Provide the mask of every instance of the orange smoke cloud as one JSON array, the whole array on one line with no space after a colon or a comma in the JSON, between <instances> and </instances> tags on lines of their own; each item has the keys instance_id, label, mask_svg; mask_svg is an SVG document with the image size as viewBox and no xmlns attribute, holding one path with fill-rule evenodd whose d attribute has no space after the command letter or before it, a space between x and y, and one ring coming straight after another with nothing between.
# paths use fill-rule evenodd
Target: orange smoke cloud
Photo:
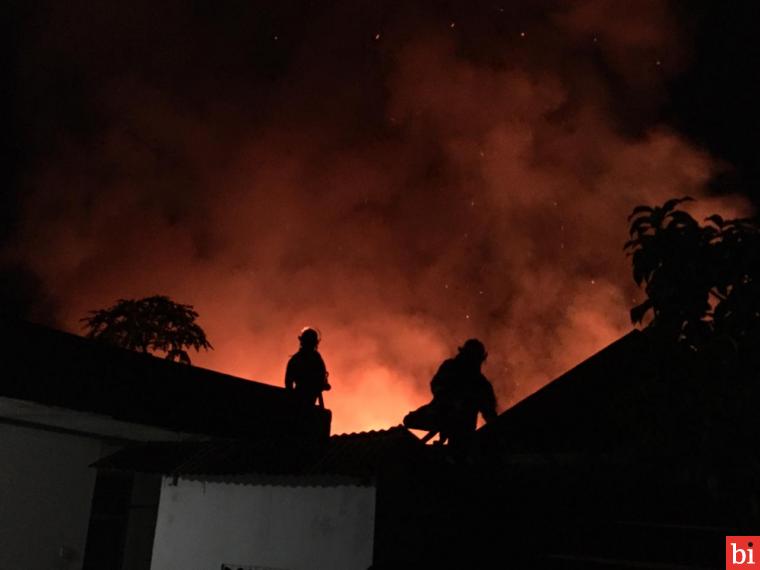
<instances>
[{"instance_id":1,"label":"orange smoke cloud","mask_svg":"<svg viewBox=\"0 0 760 570\"><path fill-rule=\"evenodd\" d=\"M367 33L374 64L319 60L305 48L295 59L286 80L272 84L264 112L252 117L239 93L233 106L222 93L199 108L137 76L116 76L98 90L97 106L110 120L91 144L67 143L33 177L24 220L10 256L32 267L59 301L61 322L76 332L80 316L117 298L162 293L195 306L215 351L193 357L195 364L279 385L301 326L312 325L323 331L322 350L334 389L325 396L337 432L387 427L429 399L428 382L439 363L469 336L482 337L491 353L485 371L494 383L502 410L629 330L628 310L637 296L621 246L626 238L626 215L635 205L685 194L700 196L715 167L711 159L672 131L641 118L659 99L663 77L676 70L681 56L676 31L661 2L638 3L624 19L605 1L549 4L494 36L467 36L467 21L453 28L400 17L385 23L381 42ZM341 16L332 14L316 25L312 39ZM627 109L643 121L645 128L631 129ZM745 207L738 201L715 203L715 209Z\"/></svg>"}]
</instances>

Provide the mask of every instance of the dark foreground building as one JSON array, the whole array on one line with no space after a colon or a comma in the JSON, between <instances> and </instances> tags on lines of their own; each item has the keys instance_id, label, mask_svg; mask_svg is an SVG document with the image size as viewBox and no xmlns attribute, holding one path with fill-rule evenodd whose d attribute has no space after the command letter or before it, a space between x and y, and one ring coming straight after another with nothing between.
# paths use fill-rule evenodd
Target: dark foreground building
<instances>
[{"instance_id":1,"label":"dark foreground building","mask_svg":"<svg viewBox=\"0 0 760 570\"><path fill-rule=\"evenodd\" d=\"M0 503L0 568L33 570L94 568L101 569L149 568L160 488L160 477L111 470L98 472L89 466L101 458L137 442L179 442L189 444L232 436L267 442L326 440L329 436L330 417L327 411L299 406L283 389L107 346L80 337L23 322L0 320ZM162 452L158 460L171 458Z\"/></svg>"},{"instance_id":2,"label":"dark foreground building","mask_svg":"<svg viewBox=\"0 0 760 570\"><path fill-rule=\"evenodd\" d=\"M397 470L422 463L427 447L402 427L381 431L331 436L323 445L302 445L283 450L282 446L246 440L221 440L198 444L145 444L133 446L100 461L96 465L100 472L124 471L163 475L156 527L151 568L227 568L236 570L308 568L338 570L366 569L372 566L380 514L384 507L386 484L410 476Z\"/></svg>"},{"instance_id":3,"label":"dark foreground building","mask_svg":"<svg viewBox=\"0 0 760 570\"><path fill-rule=\"evenodd\" d=\"M279 389L99 346L69 335L31 328L29 340L48 335L55 360L35 359L32 344L23 342L5 358L23 363L2 391L6 400L57 410L57 420L6 418L2 428L12 435L0 448L14 478L1 491L20 516L30 516L16 496L40 496L34 508L45 512L27 526L16 525L16 560L38 544L55 556L63 521L74 511L88 530L84 567L161 570L174 568L379 570L405 568L690 569L723 568L725 535L757 534L760 526L759 384L747 370L724 374L725 363L695 365L675 347L664 348L645 333L631 332L510 409L476 433L476 445L466 457L454 457L444 448L423 444L404 428L328 437L329 418L315 409L295 408ZM81 441L91 446L71 466L52 450ZM28 376L51 390L23 392L21 379ZM66 481L89 480L70 498ZM80 568L74 555L60 562L58 568ZM43 568L42 563L17 565L0 560L0 566ZM29 531L36 524L53 530L43 534Z\"/></svg>"},{"instance_id":4,"label":"dark foreground building","mask_svg":"<svg viewBox=\"0 0 760 570\"><path fill-rule=\"evenodd\" d=\"M674 347L664 348L646 333L633 331L508 410L477 433L478 446L470 460L453 465L440 460L395 486L392 499L382 503L378 494L378 529L374 568L425 567L433 568L672 569L724 568L725 536L758 534L760 523L760 423L757 411L760 393L756 375L746 369L723 375L723 364L695 366Z\"/></svg>"}]
</instances>

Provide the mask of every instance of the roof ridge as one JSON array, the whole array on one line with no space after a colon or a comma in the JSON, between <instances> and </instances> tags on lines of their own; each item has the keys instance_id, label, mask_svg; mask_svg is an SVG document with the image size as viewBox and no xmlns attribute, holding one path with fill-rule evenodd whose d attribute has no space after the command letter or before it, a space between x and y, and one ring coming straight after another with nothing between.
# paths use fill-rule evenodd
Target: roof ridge
<instances>
[{"instance_id":1,"label":"roof ridge","mask_svg":"<svg viewBox=\"0 0 760 570\"><path fill-rule=\"evenodd\" d=\"M385 435L402 430L406 432L406 428L403 425L400 424L383 429L354 432L350 432L330 435L330 439L347 438L355 438L367 436Z\"/></svg>"}]
</instances>

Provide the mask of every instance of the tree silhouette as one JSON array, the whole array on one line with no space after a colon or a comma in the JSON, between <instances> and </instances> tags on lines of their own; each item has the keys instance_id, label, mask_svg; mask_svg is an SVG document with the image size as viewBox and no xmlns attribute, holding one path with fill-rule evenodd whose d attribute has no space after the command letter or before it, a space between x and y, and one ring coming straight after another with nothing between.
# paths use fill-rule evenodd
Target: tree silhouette
<instances>
[{"instance_id":1,"label":"tree silhouette","mask_svg":"<svg viewBox=\"0 0 760 570\"><path fill-rule=\"evenodd\" d=\"M158 295L137 300L121 299L109 308L91 311L89 315L81 320L88 331L86 336L121 347L145 353L163 353L167 359L190 364L190 359L186 349L192 348L196 350L213 348L202 329L195 321L198 315L191 305L178 304L166 296Z\"/></svg>"},{"instance_id":2,"label":"tree silhouette","mask_svg":"<svg viewBox=\"0 0 760 570\"><path fill-rule=\"evenodd\" d=\"M693 349L716 337L729 340L736 347L743 347L757 339L760 321L760 225L753 219L725 220L717 215L708 217L703 226L678 206L693 199L686 197L667 201L661 206L637 206L629 217L631 239L624 247L632 257L633 277L638 286L643 286L648 299L631 310L632 323L642 323L651 310L652 318L648 325L677 340L686 341Z\"/></svg>"}]
</instances>

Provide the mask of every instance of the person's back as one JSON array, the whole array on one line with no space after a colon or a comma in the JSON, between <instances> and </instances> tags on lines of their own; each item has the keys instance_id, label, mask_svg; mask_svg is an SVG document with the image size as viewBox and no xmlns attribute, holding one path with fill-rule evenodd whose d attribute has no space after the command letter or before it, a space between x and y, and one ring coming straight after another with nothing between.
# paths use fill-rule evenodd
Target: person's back
<instances>
[{"instance_id":1,"label":"person's back","mask_svg":"<svg viewBox=\"0 0 760 570\"><path fill-rule=\"evenodd\" d=\"M288 363L286 371L286 386L290 379L291 387L300 392L318 392L323 389L327 374L324 362L319 352L315 350L307 350L301 349L293 355L292 355Z\"/></svg>"},{"instance_id":2,"label":"person's back","mask_svg":"<svg viewBox=\"0 0 760 570\"><path fill-rule=\"evenodd\" d=\"M300 348L289 360L286 368L285 381L286 389L295 391L303 400L313 405L321 396L322 391L330 389L327 379L328 375L325 364L317 348L319 341L319 335L314 329L306 328L299 335Z\"/></svg>"},{"instance_id":3,"label":"person's back","mask_svg":"<svg viewBox=\"0 0 760 570\"><path fill-rule=\"evenodd\" d=\"M487 356L485 348L481 342L475 339L470 339L461 347L456 357L444 361L431 381L431 390L434 396L433 403L437 407L442 418L441 439L457 440L465 438L476 429L478 412L482 414L486 422L490 421L496 417L496 398L491 384L481 371L481 366Z\"/></svg>"}]
</instances>

